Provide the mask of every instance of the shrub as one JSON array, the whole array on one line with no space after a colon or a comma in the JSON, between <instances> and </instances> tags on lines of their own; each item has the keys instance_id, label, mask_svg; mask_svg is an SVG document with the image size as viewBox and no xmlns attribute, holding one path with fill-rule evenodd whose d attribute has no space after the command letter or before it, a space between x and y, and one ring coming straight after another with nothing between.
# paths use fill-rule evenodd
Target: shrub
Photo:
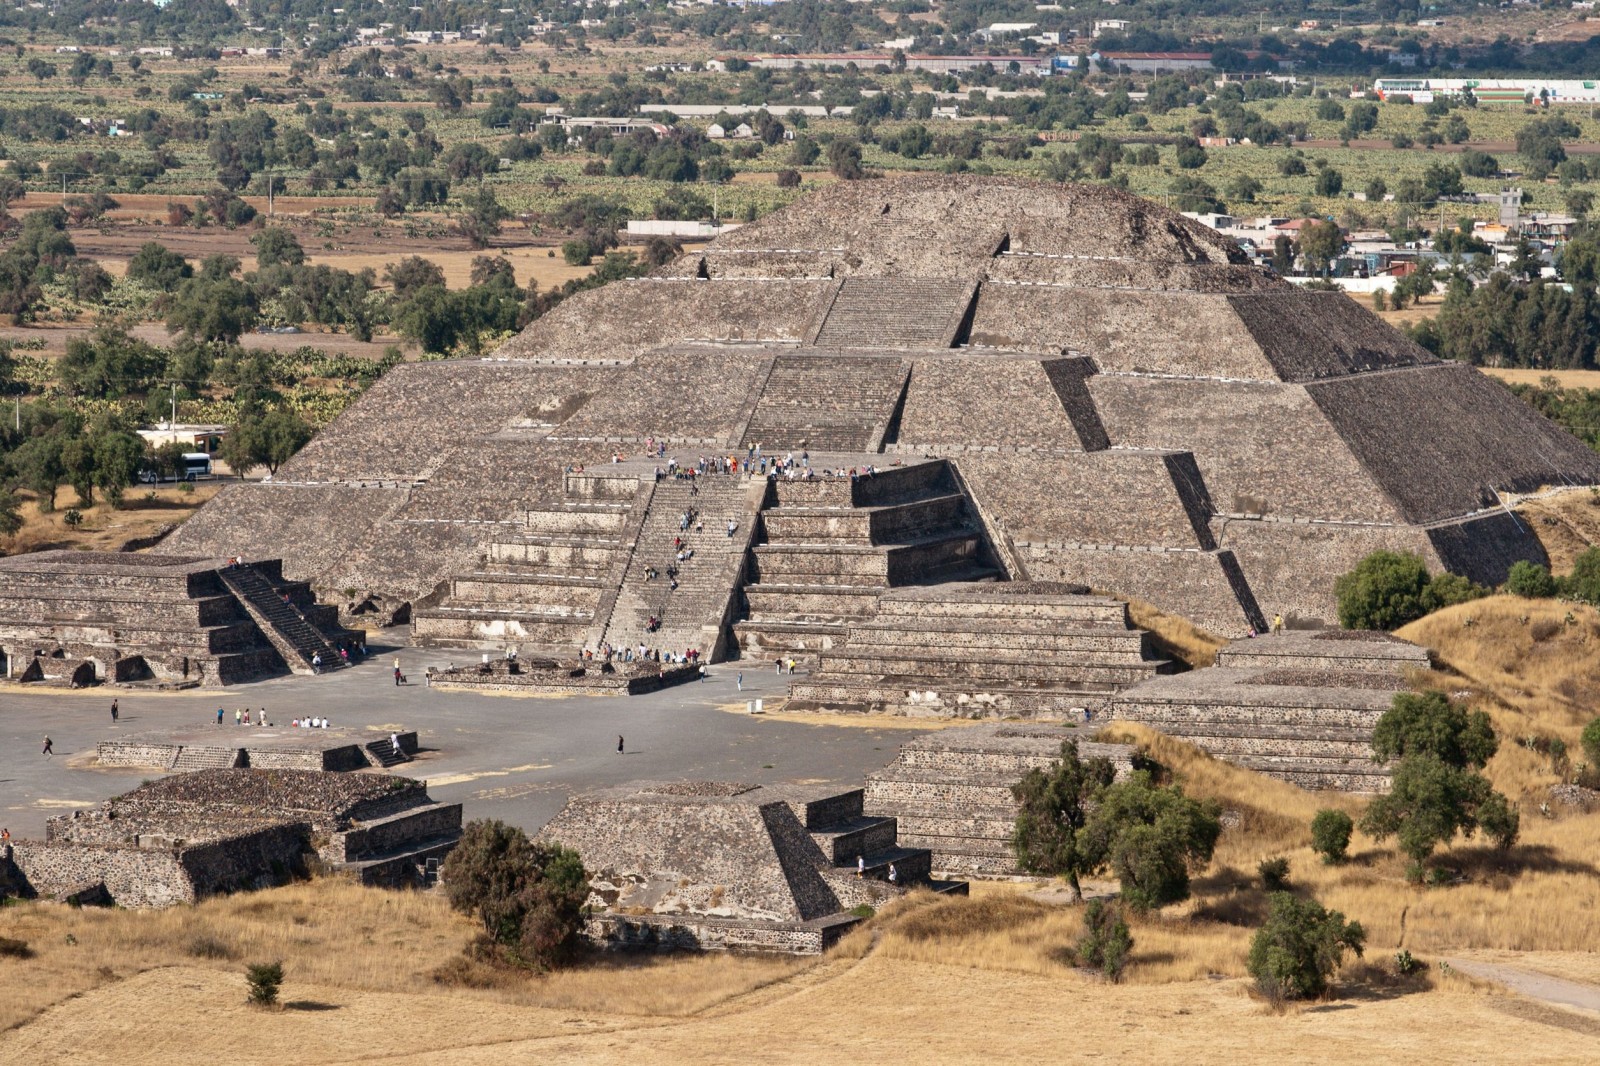
<instances>
[{"instance_id":1,"label":"shrub","mask_svg":"<svg viewBox=\"0 0 1600 1066\"><path fill-rule=\"evenodd\" d=\"M1421 596L1428 585L1428 574L1419 556L1379 550L1369 555L1335 582L1339 622L1347 629L1393 630L1425 614Z\"/></svg>"},{"instance_id":2,"label":"shrub","mask_svg":"<svg viewBox=\"0 0 1600 1066\"><path fill-rule=\"evenodd\" d=\"M1133 942L1128 926L1118 905L1096 898L1087 905L1084 918L1084 933L1075 946L1075 955L1080 965L1096 968L1111 981L1116 982L1120 980L1133 946Z\"/></svg>"},{"instance_id":3,"label":"shrub","mask_svg":"<svg viewBox=\"0 0 1600 1066\"><path fill-rule=\"evenodd\" d=\"M251 964L247 967L246 976L249 992L248 998L251 1004L262 1007L271 1007L276 1005L280 988L283 978L283 969L280 962Z\"/></svg>"},{"instance_id":4,"label":"shrub","mask_svg":"<svg viewBox=\"0 0 1600 1066\"><path fill-rule=\"evenodd\" d=\"M1331 865L1343 863L1348 858L1348 848L1353 829L1353 821L1347 813L1334 809L1318 810L1311 823L1312 849L1322 856L1324 863Z\"/></svg>"},{"instance_id":5,"label":"shrub","mask_svg":"<svg viewBox=\"0 0 1600 1066\"><path fill-rule=\"evenodd\" d=\"M1579 556L1575 562L1572 574L1559 583L1560 591L1568 597L1596 605L1600 605L1600 548L1589 548Z\"/></svg>"},{"instance_id":6,"label":"shrub","mask_svg":"<svg viewBox=\"0 0 1600 1066\"><path fill-rule=\"evenodd\" d=\"M1508 594L1529 598L1547 598L1556 594L1556 582L1546 567L1524 560L1516 563L1511 567L1504 588Z\"/></svg>"},{"instance_id":7,"label":"shrub","mask_svg":"<svg viewBox=\"0 0 1600 1066\"><path fill-rule=\"evenodd\" d=\"M1272 1002L1315 998L1326 992L1330 978L1342 963L1347 950L1360 957L1364 951L1365 932L1358 922L1346 922L1342 913L1325 909L1319 902L1282 892L1271 895L1267 921L1252 939L1247 965L1259 991Z\"/></svg>"},{"instance_id":8,"label":"shrub","mask_svg":"<svg viewBox=\"0 0 1600 1066\"><path fill-rule=\"evenodd\" d=\"M1264 889L1270 892L1283 890L1288 887L1289 873L1290 869L1288 860L1283 857L1275 857L1264 860L1258 864L1258 873L1261 878Z\"/></svg>"},{"instance_id":9,"label":"shrub","mask_svg":"<svg viewBox=\"0 0 1600 1066\"><path fill-rule=\"evenodd\" d=\"M561 247L561 254L567 264L574 266L588 266L592 260L595 251L586 239L577 238L563 243Z\"/></svg>"},{"instance_id":10,"label":"shrub","mask_svg":"<svg viewBox=\"0 0 1600 1066\"><path fill-rule=\"evenodd\" d=\"M0 957L23 959L31 958L34 953L26 941L18 939L0 937Z\"/></svg>"},{"instance_id":11,"label":"shrub","mask_svg":"<svg viewBox=\"0 0 1600 1066\"><path fill-rule=\"evenodd\" d=\"M588 875L577 853L560 845L531 841L521 829L497 821L479 820L468 824L456 849L448 857L440 874L448 897L455 910L476 915L485 932L478 949L524 968L543 970L556 966L575 954L589 888Z\"/></svg>"},{"instance_id":12,"label":"shrub","mask_svg":"<svg viewBox=\"0 0 1600 1066\"><path fill-rule=\"evenodd\" d=\"M1189 897L1190 867L1209 863L1221 828L1215 801L1200 802L1186 796L1179 785L1156 787L1147 771L1134 771L1127 780L1112 785L1102 793L1079 838L1090 867L1109 867L1119 879L1124 903L1141 911L1181 901Z\"/></svg>"},{"instance_id":13,"label":"shrub","mask_svg":"<svg viewBox=\"0 0 1600 1066\"><path fill-rule=\"evenodd\" d=\"M1461 603L1481 598L1489 594L1490 590L1473 582L1464 576L1447 573L1441 573L1431 578L1423 593L1422 604L1424 611L1428 613Z\"/></svg>"},{"instance_id":14,"label":"shrub","mask_svg":"<svg viewBox=\"0 0 1600 1066\"><path fill-rule=\"evenodd\" d=\"M1395 954L1394 961L1397 974L1407 976L1425 969L1427 964L1417 959L1405 948Z\"/></svg>"},{"instance_id":15,"label":"shrub","mask_svg":"<svg viewBox=\"0 0 1600 1066\"><path fill-rule=\"evenodd\" d=\"M1592 767L1600 766L1600 718L1596 718L1586 725L1580 736L1580 744L1584 754L1585 761Z\"/></svg>"},{"instance_id":16,"label":"shrub","mask_svg":"<svg viewBox=\"0 0 1600 1066\"><path fill-rule=\"evenodd\" d=\"M63 521L71 528L75 529L83 523L84 517L78 509L74 508L68 510L63 516Z\"/></svg>"}]
</instances>

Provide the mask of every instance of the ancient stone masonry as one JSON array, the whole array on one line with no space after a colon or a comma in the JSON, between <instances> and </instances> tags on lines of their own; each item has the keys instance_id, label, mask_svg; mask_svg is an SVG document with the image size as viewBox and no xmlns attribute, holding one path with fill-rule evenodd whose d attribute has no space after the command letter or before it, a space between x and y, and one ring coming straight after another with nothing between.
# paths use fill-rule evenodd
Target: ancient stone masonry
<instances>
[{"instance_id":1,"label":"ancient stone masonry","mask_svg":"<svg viewBox=\"0 0 1600 1066\"><path fill-rule=\"evenodd\" d=\"M18 840L0 861L10 879L30 894L59 897L94 894L122 906L161 906L194 901L210 894L282 883L314 859L367 883L393 886L423 883L460 836L461 805L434 803L422 783L399 777L292 770L211 769L178 775L144 785L97 808L50 819L45 841Z\"/></svg>"},{"instance_id":2,"label":"ancient stone masonry","mask_svg":"<svg viewBox=\"0 0 1600 1066\"><path fill-rule=\"evenodd\" d=\"M1407 688L1407 674L1430 665L1427 650L1382 634L1331 630L1281 633L1233 643L1219 653L1216 667L1149 681L1119 693L1112 701L1111 714L1119 720L1139 722L1200 747L1220 759L1312 789L1381 792L1388 789L1389 769L1372 761L1371 734L1379 718L1392 705L1394 694Z\"/></svg>"},{"instance_id":3,"label":"ancient stone masonry","mask_svg":"<svg viewBox=\"0 0 1600 1066\"><path fill-rule=\"evenodd\" d=\"M357 588L387 621L419 605L419 639L572 648L659 606L627 569L649 540L647 482L616 498L609 528L583 528L568 473L642 458L647 441L685 465L705 456L791 453L814 470L947 463L964 503L936 546L883 540L894 532L874 527L863 543L822 545L795 508L884 507L890 500L801 499L778 485L740 574L731 544L669 635L708 649L747 610L729 650L810 654L839 645L851 621L873 617L878 590L906 584L893 557L964 567L963 577L1050 580L1147 601L1232 637L1277 616L1311 625L1334 619L1333 580L1376 546L1419 553L1430 566L1497 581L1517 559L1543 560L1537 541L1499 509L1500 495L1546 484L1600 484L1600 457L1471 368L1442 363L1342 295L1306 292L1248 264L1232 242L1175 214L1106 186L1066 187L1004 177L924 175L832 186L637 279L578 294L484 360L405 364L387 375L267 483L230 486L169 538L169 548L199 555L287 555L291 577L331 589ZM972 555L959 548L961 533L981 533ZM746 591L719 603L723 582ZM718 505L748 516L743 498Z\"/></svg>"},{"instance_id":4,"label":"ancient stone masonry","mask_svg":"<svg viewBox=\"0 0 1600 1066\"><path fill-rule=\"evenodd\" d=\"M1130 768L1131 747L1094 743L1083 737L1092 731L1045 723L988 723L925 734L902 745L895 763L868 775L864 809L871 814L896 818L905 844L931 849L934 869L957 876L1019 876L1010 842L1018 810L1011 789L1030 769L1046 769L1059 760L1063 740L1077 739L1080 758L1110 757L1121 774Z\"/></svg>"},{"instance_id":5,"label":"ancient stone masonry","mask_svg":"<svg viewBox=\"0 0 1600 1066\"><path fill-rule=\"evenodd\" d=\"M641 783L572 797L540 836L577 849L591 873L592 903L597 909L585 934L603 947L720 949L817 954L859 920L847 912L861 904L876 906L906 888L930 885L938 891L965 892L964 883L932 881L930 852L898 845L894 818L864 815L862 790L841 793L719 782Z\"/></svg>"},{"instance_id":6,"label":"ancient stone masonry","mask_svg":"<svg viewBox=\"0 0 1600 1066\"><path fill-rule=\"evenodd\" d=\"M53 551L0 559L0 650L5 656L5 677L19 682L62 680L76 685L101 681L221 685L289 671L311 673L317 656L326 670L343 664L334 644L355 644L363 635L339 626L336 609L319 604L305 582L285 580L279 559L258 560L247 565L228 565L217 559L141 554Z\"/></svg>"},{"instance_id":7,"label":"ancient stone masonry","mask_svg":"<svg viewBox=\"0 0 1600 1066\"><path fill-rule=\"evenodd\" d=\"M790 709L938 717L1036 717L1081 720L1113 692L1172 668L1172 664L1152 656L1148 634L1129 625L1125 603L1109 598L1085 595L1087 589L1023 582L939 585L885 592L878 600L876 616L851 624L844 645L822 652L814 674L791 685Z\"/></svg>"}]
</instances>

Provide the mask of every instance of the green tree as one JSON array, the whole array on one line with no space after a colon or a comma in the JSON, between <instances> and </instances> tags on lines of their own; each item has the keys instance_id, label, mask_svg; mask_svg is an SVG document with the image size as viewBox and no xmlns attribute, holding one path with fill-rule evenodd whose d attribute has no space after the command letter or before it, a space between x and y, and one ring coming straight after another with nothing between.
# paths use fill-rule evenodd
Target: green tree
<instances>
[{"instance_id":1,"label":"green tree","mask_svg":"<svg viewBox=\"0 0 1600 1066\"><path fill-rule=\"evenodd\" d=\"M274 225L265 228L250 240L257 250L257 268L266 268L274 265L299 266L305 262L305 252L292 231L285 227Z\"/></svg>"},{"instance_id":2,"label":"green tree","mask_svg":"<svg viewBox=\"0 0 1600 1066\"><path fill-rule=\"evenodd\" d=\"M466 825L459 843L445 861L440 875L448 899L455 910L474 915L484 928L481 949L522 967L547 971L574 956L589 890L588 875L577 852L559 845L532 841L519 829L495 820L477 820Z\"/></svg>"},{"instance_id":3,"label":"green tree","mask_svg":"<svg viewBox=\"0 0 1600 1066\"><path fill-rule=\"evenodd\" d=\"M1020 868L1030 873L1067 878L1075 900L1082 900L1080 877L1092 870L1079 838L1088 818L1088 813L1100 793L1114 782L1115 770L1110 760L1102 755L1081 760L1076 740L1062 741L1060 757L1048 770L1033 768L1011 790L1019 806L1011 843Z\"/></svg>"},{"instance_id":4,"label":"green tree","mask_svg":"<svg viewBox=\"0 0 1600 1066\"><path fill-rule=\"evenodd\" d=\"M1401 851L1414 861L1410 876L1419 881L1423 863L1438 846L1449 843L1457 834L1470 835L1477 827L1477 812L1493 793L1489 783L1482 775L1453 767L1432 756L1416 756L1402 760L1392 774L1391 791L1374 801L1362 818L1361 829L1379 841L1395 836Z\"/></svg>"},{"instance_id":5,"label":"green tree","mask_svg":"<svg viewBox=\"0 0 1600 1066\"><path fill-rule=\"evenodd\" d=\"M147 391L166 363L160 350L131 336L119 327L103 325L86 337L73 339L68 342L65 354L56 365L57 379L64 388L76 395L98 398L110 398Z\"/></svg>"},{"instance_id":6,"label":"green tree","mask_svg":"<svg viewBox=\"0 0 1600 1066\"><path fill-rule=\"evenodd\" d=\"M165 293L174 291L183 280L193 276L193 269L186 259L157 242L151 241L142 245L129 262L126 273L128 278L138 281L159 292Z\"/></svg>"},{"instance_id":7,"label":"green tree","mask_svg":"<svg viewBox=\"0 0 1600 1066\"><path fill-rule=\"evenodd\" d=\"M827 155L831 172L842 180L858 180L867 176L862 164L862 151L859 143L852 139L839 137L830 142L827 149Z\"/></svg>"},{"instance_id":8,"label":"green tree","mask_svg":"<svg viewBox=\"0 0 1600 1066\"><path fill-rule=\"evenodd\" d=\"M20 484L38 495L41 511L50 512L55 510L58 487L67 476L67 470L62 455L64 439L61 433L50 433L31 437L22 443L9 457L10 464Z\"/></svg>"},{"instance_id":9,"label":"green tree","mask_svg":"<svg viewBox=\"0 0 1600 1066\"><path fill-rule=\"evenodd\" d=\"M1347 813L1334 809L1321 809L1314 817L1311 824L1312 849L1322 856L1324 863L1331 865L1342 863L1346 860L1354 822Z\"/></svg>"},{"instance_id":10,"label":"green tree","mask_svg":"<svg viewBox=\"0 0 1600 1066\"><path fill-rule=\"evenodd\" d=\"M184 281L169 306L167 317L168 331L185 334L194 340L234 342L257 321L254 293L242 282L232 277L215 278L195 277Z\"/></svg>"},{"instance_id":11,"label":"green tree","mask_svg":"<svg viewBox=\"0 0 1600 1066\"><path fill-rule=\"evenodd\" d=\"M248 965L246 972L249 1002L253 1005L265 1008L276 1006L284 974L281 962Z\"/></svg>"},{"instance_id":12,"label":"green tree","mask_svg":"<svg viewBox=\"0 0 1600 1066\"><path fill-rule=\"evenodd\" d=\"M0 536L11 538L23 527L23 520L20 510L20 503L14 491L8 487L0 487Z\"/></svg>"},{"instance_id":13,"label":"green tree","mask_svg":"<svg viewBox=\"0 0 1600 1066\"><path fill-rule=\"evenodd\" d=\"M136 434L120 429L108 429L95 435L93 442L94 483L113 507L120 507L127 487L135 481L144 457L144 442Z\"/></svg>"},{"instance_id":14,"label":"green tree","mask_svg":"<svg viewBox=\"0 0 1600 1066\"><path fill-rule=\"evenodd\" d=\"M510 212L500 203L489 185L480 183L473 192L462 196L463 211L456 219L456 226L474 249L488 248L492 238L501 232L501 222L510 217Z\"/></svg>"},{"instance_id":15,"label":"green tree","mask_svg":"<svg viewBox=\"0 0 1600 1066\"><path fill-rule=\"evenodd\" d=\"M1285 891L1270 895L1268 918L1252 939L1247 966L1260 992L1273 1002L1316 998L1326 992L1330 979L1342 963L1347 950L1361 958L1365 944L1365 931L1358 922L1347 922L1341 912L1328 910L1315 900L1303 899Z\"/></svg>"},{"instance_id":16,"label":"green tree","mask_svg":"<svg viewBox=\"0 0 1600 1066\"><path fill-rule=\"evenodd\" d=\"M1188 898L1191 868L1210 862L1221 827L1215 802L1200 802L1185 796L1180 786L1156 787L1147 771L1135 771L1130 777L1103 790L1080 835L1086 868L1109 867L1120 881L1123 901L1137 910L1148 910Z\"/></svg>"},{"instance_id":17,"label":"green tree","mask_svg":"<svg viewBox=\"0 0 1600 1066\"><path fill-rule=\"evenodd\" d=\"M1423 616L1425 610L1422 598L1428 583L1428 574L1419 556L1385 551L1378 551L1367 556L1352 570L1335 580L1335 590L1340 624L1347 629L1393 630Z\"/></svg>"},{"instance_id":18,"label":"green tree","mask_svg":"<svg viewBox=\"0 0 1600 1066\"><path fill-rule=\"evenodd\" d=\"M1539 564L1522 559L1511 566L1504 588L1508 594L1530 598L1548 598L1554 596L1557 590L1557 584L1547 568Z\"/></svg>"},{"instance_id":19,"label":"green tree","mask_svg":"<svg viewBox=\"0 0 1600 1066\"><path fill-rule=\"evenodd\" d=\"M1329 219L1304 228L1297 244L1297 251L1306 261L1311 272L1327 274L1333 260L1341 254L1344 248L1344 236L1338 224Z\"/></svg>"},{"instance_id":20,"label":"green tree","mask_svg":"<svg viewBox=\"0 0 1600 1066\"><path fill-rule=\"evenodd\" d=\"M1316 194L1323 197L1337 197L1342 193L1344 182L1343 175L1337 170L1331 167L1326 167L1320 171L1316 179L1314 187Z\"/></svg>"},{"instance_id":21,"label":"green tree","mask_svg":"<svg viewBox=\"0 0 1600 1066\"><path fill-rule=\"evenodd\" d=\"M1560 589L1563 594L1571 598L1591 604L1600 605L1600 548L1591 547L1579 555L1575 561L1572 573L1560 581Z\"/></svg>"},{"instance_id":22,"label":"green tree","mask_svg":"<svg viewBox=\"0 0 1600 1066\"><path fill-rule=\"evenodd\" d=\"M1458 770L1483 768L1498 749L1498 742L1487 714L1481 711L1470 712L1449 700L1442 692L1397 692L1390 708L1380 718L1374 729L1372 740L1375 762L1392 762L1415 756L1433 757Z\"/></svg>"},{"instance_id":23,"label":"green tree","mask_svg":"<svg viewBox=\"0 0 1600 1066\"><path fill-rule=\"evenodd\" d=\"M387 265L385 269L385 278L392 287L397 300L406 300L423 288L430 286L445 288L445 279L442 269L432 261L413 255Z\"/></svg>"}]
</instances>

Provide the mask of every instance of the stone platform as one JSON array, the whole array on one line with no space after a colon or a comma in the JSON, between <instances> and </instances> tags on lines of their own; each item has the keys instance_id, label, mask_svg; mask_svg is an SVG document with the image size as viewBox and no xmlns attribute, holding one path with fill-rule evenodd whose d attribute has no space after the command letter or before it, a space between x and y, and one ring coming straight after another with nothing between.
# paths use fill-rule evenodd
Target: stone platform
<instances>
[{"instance_id":1,"label":"stone platform","mask_svg":"<svg viewBox=\"0 0 1600 1066\"><path fill-rule=\"evenodd\" d=\"M693 680L698 676L698 666L691 664L662 664L651 661L622 661L527 659L507 660L502 658L430 671L425 677L426 683L435 689L489 691L522 694L567 693L605 695L639 695Z\"/></svg>"},{"instance_id":2,"label":"stone platform","mask_svg":"<svg viewBox=\"0 0 1600 1066\"><path fill-rule=\"evenodd\" d=\"M591 872L593 915L585 934L600 947L717 950L811 954L820 952L858 920L848 912L863 904L874 908L911 886L965 893L965 883L934 881L929 851L900 845L894 818L864 814L862 789L843 792L725 782L685 781L642 783L573 796L540 836L576 849Z\"/></svg>"},{"instance_id":3,"label":"stone platform","mask_svg":"<svg viewBox=\"0 0 1600 1066\"><path fill-rule=\"evenodd\" d=\"M44 841L16 840L0 858L0 878L29 895L64 897L90 894L122 906L161 906L195 901L209 894L281 883L316 862L370 884L394 886L425 883L460 836L461 806L433 802L424 783L396 776L293 770L211 769L173 776L141 786L96 808L51 819Z\"/></svg>"},{"instance_id":4,"label":"stone platform","mask_svg":"<svg viewBox=\"0 0 1600 1066\"><path fill-rule=\"evenodd\" d=\"M284 578L281 559L262 559L245 565L208 557L104 552L49 551L0 559L0 649L6 679L23 683L54 683L78 687L99 682L163 687L228 684L291 672L308 674L342 668L339 647L357 647L364 634L341 627L336 609L318 603L308 584Z\"/></svg>"},{"instance_id":5,"label":"stone platform","mask_svg":"<svg viewBox=\"0 0 1600 1066\"><path fill-rule=\"evenodd\" d=\"M1018 808L1010 789L1032 768L1046 769L1059 760L1062 741L1077 739L1080 757L1108 756L1122 775L1131 767L1132 747L1088 742L1085 730L1047 723L985 723L936 731L904 743L894 763L867 776L864 809L871 815L896 818L905 844L931 849L934 869L956 876L1020 876L1010 844Z\"/></svg>"},{"instance_id":6,"label":"stone platform","mask_svg":"<svg viewBox=\"0 0 1600 1066\"><path fill-rule=\"evenodd\" d=\"M917 717L1020 717L1080 720L1119 689L1173 669L1173 663L1154 657L1148 634L1131 626L1125 604L1109 597L1087 595L1081 586L1027 582L952 584L888 590L879 597L873 617L850 624L844 646L822 653L815 674L792 685L789 709L844 713L879 713Z\"/></svg>"},{"instance_id":7,"label":"stone platform","mask_svg":"<svg viewBox=\"0 0 1600 1066\"><path fill-rule=\"evenodd\" d=\"M225 710L224 725L140 733L98 744L96 762L101 767L139 767L181 772L198 770L239 768L343 771L394 765L397 761L387 734L339 729L296 728L280 722L268 727L243 727L234 725L231 710ZM415 755L418 749L417 733L411 731L399 733L401 756Z\"/></svg>"},{"instance_id":8,"label":"stone platform","mask_svg":"<svg viewBox=\"0 0 1600 1066\"><path fill-rule=\"evenodd\" d=\"M1308 788L1374 793L1388 791L1389 771L1372 761L1371 734L1379 718L1392 705L1394 694L1407 689L1406 673L1429 666L1427 650L1386 635L1340 631L1290 632L1236 642L1219 652L1217 666L1177 676L1154 679L1117 695L1109 709L1116 719L1142 723L1235 764Z\"/></svg>"}]
</instances>

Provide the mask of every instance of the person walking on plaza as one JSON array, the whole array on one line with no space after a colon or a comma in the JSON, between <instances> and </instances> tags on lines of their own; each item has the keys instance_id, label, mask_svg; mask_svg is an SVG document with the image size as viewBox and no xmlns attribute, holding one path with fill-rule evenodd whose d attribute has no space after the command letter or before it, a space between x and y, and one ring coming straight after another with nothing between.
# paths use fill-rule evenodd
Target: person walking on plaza
<instances>
[{"instance_id":1,"label":"person walking on plaza","mask_svg":"<svg viewBox=\"0 0 1600 1066\"><path fill-rule=\"evenodd\" d=\"M620 754L624 753L624 738L622 735L618 735L617 742L617 752Z\"/></svg>"},{"instance_id":2,"label":"person walking on plaza","mask_svg":"<svg viewBox=\"0 0 1600 1066\"><path fill-rule=\"evenodd\" d=\"M222 726L224 719L224 708L218 707L216 714L216 726Z\"/></svg>"},{"instance_id":3,"label":"person walking on plaza","mask_svg":"<svg viewBox=\"0 0 1600 1066\"><path fill-rule=\"evenodd\" d=\"M119 718L119 704L118 700L114 698L111 705L110 713L113 724L116 724Z\"/></svg>"},{"instance_id":4,"label":"person walking on plaza","mask_svg":"<svg viewBox=\"0 0 1600 1066\"><path fill-rule=\"evenodd\" d=\"M737 673L736 680L737 690L742 692L742 680L743 676L742 671Z\"/></svg>"},{"instance_id":5,"label":"person walking on plaza","mask_svg":"<svg viewBox=\"0 0 1600 1066\"><path fill-rule=\"evenodd\" d=\"M236 709L235 714L235 722L236 726L242 725L243 716L241 709Z\"/></svg>"},{"instance_id":6,"label":"person walking on plaza","mask_svg":"<svg viewBox=\"0 0 1600 1066\"><path fill-rule=\"evenodd\" d=\"M46 756L53 757L53 743L50 737L46 734L43 743L42 755Z\"/></svg>"}]
</instances>

